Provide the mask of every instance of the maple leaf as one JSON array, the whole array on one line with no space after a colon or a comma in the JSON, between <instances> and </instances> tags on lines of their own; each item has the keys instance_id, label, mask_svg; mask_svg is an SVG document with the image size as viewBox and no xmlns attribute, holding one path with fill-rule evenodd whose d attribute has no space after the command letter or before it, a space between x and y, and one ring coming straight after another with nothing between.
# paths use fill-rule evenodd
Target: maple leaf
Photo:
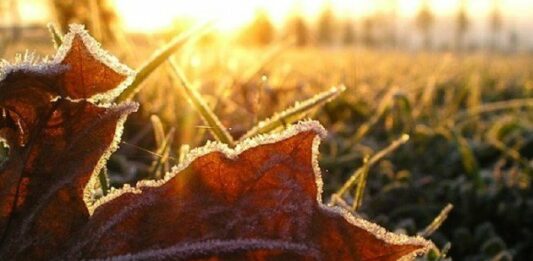
<instances>
[{"instance_id":1,"label":"maple leaf","mask_svg":"<svg viewBox=\"0 0 533 261\"><path fill-rule=\"evenodd\" d=\"M119 93L133 79L133 72L103 51L95 40L91 38L81 26L73 26L53 60L39 63L29 54L14 64L3 64L0 76L0 105L2 112L0 123L0 134L9 147L9 157L0 171L0 259L49 258L60 252L60 246L87 222L89 213L85 205L89 195L84 189L104 164L111 150L115 149L125 116L136 109L136 105L131 103L112 105L107 102Z\"/></svg>"},{"instance_id":2,"label":"maple leaf","mask_svg":"<svg viewBox=\"0 0 533 261\"><path fill-rule=\"evenodd\" d=\"M91 206L93 213L85 229L76 235L77 240L66 257L75 258L162 259L176 257L183 259L240 259L263 260L273 258L316 260L393 260L412 257L427 250L431 243L419 237L414 238L387 232L382 228L338 208L327 207L321 203L322 181L317 161L319 140L326 132L317 122L307 121L290 127L282 133L261 136L242 142L234 150L220 143L209 143L203 147L193 150L182 164L178 166L161 181L142 181L137 186L115 191Z\"/></svg>"},{"instance_id":3,"label":"maple leaf","mask_svg":"<svg viewBox=\"0 0 533 261\"><path fill-rule=\"evenodd\" d=\"M419 237L410 237L391 233L342 209L322 205L322 181L317 161L319 140L326 132L316 121L301 122L280 133L260 136L243 141L234 150L218 143L210 143L191 152L183 162L161 180L140 182L134 187L126 186L95 202L90 201L91 183L116 145L124 117L137 108L132 104L112 105L108 104L131 80L131 72L102 51L80 26L73 26L52 62L43 64L24 63L5 67L0 79L0 106L3 112L0 124L0 134L9 146L9 158L0 171L0 259L59 259L64 260L87 259L128 259L267 260L275 259L302 260L393 260L412 257L429 249L431 243Z\"/></svg>"}]
</instances>

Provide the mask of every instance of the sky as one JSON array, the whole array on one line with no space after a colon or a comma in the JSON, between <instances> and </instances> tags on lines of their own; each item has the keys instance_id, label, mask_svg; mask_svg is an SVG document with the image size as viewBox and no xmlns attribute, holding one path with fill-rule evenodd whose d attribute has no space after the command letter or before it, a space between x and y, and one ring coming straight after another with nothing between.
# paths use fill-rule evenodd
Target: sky
<instances>
[{"instance_id":1,"label":"sky","mask_svg":"<svg viewBox=\"0 0 533 261\"><path fill-rule=\"evenodd\" d=\"M310 20L314 19L326 5L330 4L338 17L360 18L381 11L392 10L393 5L397 6L397 17L412 18L419 10L422 0L223 0L179 0L175 1L161 0L148 0L152 5L147 5L145 0L114 0L117 7L123 15L126 26L133 30L151 30L170 25L176 16L187 16L201 20L215 19L222 27L227 29L241 25L252 19L256 9L264 9L276 24L282 24L290 14L299 13L305 16ZM515 21L528 22L529 19L533 24L533 0L501 0L501 9L505 16ZM459 6L460 0L428 0L433 12L440 17L446 17L453 16ZM491 12L494 0L467 0L467 7L472 18L482 19L487 17ZM151 19L138 19L143 16Z\"/></svg>"},{"instance_id":2,"label":"sky","mask_svg":"<svg viewBox=\"0 0 533 261\"><path fill-rule=\"evenodd\" d=\"M451 30L448 18L453 17L457 10L461 0L111 0L117 9L122 22L127 30L137 32L148 32L164 30L171 26L176 18L187 18L196 22L212 21L220 31L232 31L250 22L259 8L266 11L275 25L282 26L288 17L297 13L305 17L309 22L313 22L324 7L330 5L335 13L336 17L349 18L357 21L378 12L392 12L395 6L400 32L409 38L417 38L417 33L412 22L423 1L427 1L436 17L436 23L435 28L437 41L450 38ZM468 14L471 19L470 37L477 39L484 39L489 32L488 25L488 17L493 8L494 3L498 2L503 13L505 32L516 31L527 46L533 46L533 0L463 0L466 4ZM47 4L48 0L16 0L24 23L46 23L52 20L51 12ZM0 17L0 24L5 23L6 17Z\"/></svg>"}]
</instances>

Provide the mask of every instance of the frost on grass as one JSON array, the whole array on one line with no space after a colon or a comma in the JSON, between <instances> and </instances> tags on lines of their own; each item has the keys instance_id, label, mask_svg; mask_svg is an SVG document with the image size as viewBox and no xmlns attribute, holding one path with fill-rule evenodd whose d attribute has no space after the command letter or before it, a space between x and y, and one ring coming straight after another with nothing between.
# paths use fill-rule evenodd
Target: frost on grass
<instances>
[{"instance_id":1,"label":"frost on grass","mask_svg":"<svg viewBox=\"0 0 533 261\"><path fill-rule=\"evenodd\" d=\"M319 107L335 98L345 91L346 87L342 85L337 87L333 87L326 91L318 94L302 102L297 102L291 107L279 113L274 114L272 117L260 122L254 127L244 134L241 140L247 139L259 134L263 134L288 125L301 119L313 109Z\"/></svg>"}]
</instances>

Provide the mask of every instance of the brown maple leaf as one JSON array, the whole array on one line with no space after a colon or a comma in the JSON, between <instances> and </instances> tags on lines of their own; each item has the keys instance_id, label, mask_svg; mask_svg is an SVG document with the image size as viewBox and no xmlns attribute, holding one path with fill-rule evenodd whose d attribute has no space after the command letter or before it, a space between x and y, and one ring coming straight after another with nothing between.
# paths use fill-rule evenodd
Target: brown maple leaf
<instances>
[{"instance_id":1,"label":"brown maple leaf","mask_svg":"<svg viewBox=\"0 0 533 261\"><path fill-rule=\"evenodd\" d=\"M186 159L162 180L141 182L135 187L124 187L95 202L90 201L90 184L116 144L125 115L136 109L133 104L113 105L105 104L128 83L129 70L115 64L79 26L73 26L53 62L42 65L23 64L5 69L0 85L0 106L3 112L0 133L10 147L9 158L0 171L0 259L120 259L273 260L393 260L412 257L427 250L431 244L423 239L394 234L338 208L331 208L321 204L322 180L317 162L319 141L326 131L316 122L301 122L280 133L262 136L244 141L233 150L218 143L210 143L191 152Z\"/></svg>"},{"instance_id":2,"label":"brown maple leaf","mask_svg":"<svg viewBox=\"0 0 533 261\"><path fill-rule=\"evenodd\" d=\"M381 227L356 217L341 209L328 207L321 203L322 180L317 162L319 141L326 131L315 121L299 123L282 132L245 141L233 149L218 143L210 143L191 152L183 164L177 167L162 180L141 182L134 188L128 187L110 194L91 207L92 215L86 227L81 231L66 257L77 258L173 259L241 259L260 260L281 258L311 260L390 260L407 259L430 248L430 243L421 238L413 238L387 232Z\"/></svg>"},{"instance_id":3,"label":"brown maple leaf","mask_svg":"<svg viewBox=\"0 0 533 261\"><path fill-rule=\"evenodd\" d=\"M12 259L49 258L61 252L61 248L68 239L88 221L89 213L85 205L89 194L83 190L103 165L109 154L116 146L121 128L127 114L136 110L136 104L111 105L105 102L118 94L133 78L133 72L100 49L98 43L88 35L81 26L73 26L52 61L38 63L28 55L15 64L3 64L0 80L0 105L2 112L0 123L0 133L9 147L9 158L0 171L0 260Z\"/></svg>"}]
</instances>

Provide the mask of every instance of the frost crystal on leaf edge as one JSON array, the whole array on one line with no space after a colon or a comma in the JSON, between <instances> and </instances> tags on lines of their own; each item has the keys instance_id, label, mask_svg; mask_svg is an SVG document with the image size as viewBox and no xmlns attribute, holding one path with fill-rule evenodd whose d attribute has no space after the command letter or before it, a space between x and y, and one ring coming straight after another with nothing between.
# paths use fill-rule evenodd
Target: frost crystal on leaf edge
<instances>
[{"instance_id":1,"label":"frost crystal on leaf edge","mask_svg":"<svg viewBox=\"0 0 533 261\"><path fill-rule=\"evenodd\" d=\"M60 66L54 62L50 61L47 57L43 58L39 57L34 53L27 50L23 53L18 53L15 57L15 61L11 63L5 59L0 60L0 81L3 81L8 74L19 71L44 75L50 74L57 73L64 69L64 67Z\"/></svg>"},{"instance_id":2,"label":"frost crystal on leaf edge","mask_svg":"<svg viewBox=\"0 0 533 261\"><path fill-rule=\"evenodd\" d=\"M105 50L101 48L101 44L92 37L85 29L84 25L74 24L69 25L69 32L64 37L62 45L59 48L53 60L53 63L60 64L66 56L71 48L75 36L79 35L84 44L93 57L117 73L126 76L125 80L113 89L106 92L97 94L86 100L93 101L111 101L115 98L128 86L132 83L135 78L136 74L135 72L127 66L123 64L114 56L110 54Z\"/></svg>"},{"instance_id":3,"label":"frost crystal on leaf edge","mask_svg":"<svg viewBox=\"0 0 533 261\"><path fill-rule=\"evenodd\" d=\"M102 101L110 102L115 98L128 86L132 83L136 76L136 72L120 62L116 57L110 54L105 50L101 48L101 44L92 37L85 29L84 25L74 24L70 24L69 31L64 37L63 42L52 59L48 60L47 58L40 60L34 54L27 51L24 55L17 55L14 63L10 63L5 60L0 60L0 81L4 80L7 74L18 71L22 71L46 75L54 73L64 69L64 66L59 66L70 50L75 36L79 36L90 53L94 58L108 67L117 73L126 76L126 79L113 89L106 92L97 94L85 100L93 102Z\"/></svg>"},{"instance_id":4,"label":"frost crystal on leaf edge","mask_svg":"<svg viewBox=\"0 0 533 261\"><path fill-rule=\"evenodd\" d=\"M104 204L126 193L132 193L137 194L142 193L142 187L157 187L164 184L190 165L194 161L198 158L213 152L219 152L229 159L235 159L241 153L249 149L263 145L276 143L307 131L313 131L316 135L313 141L312 154L312 162L317 188L317 200L319 207L332 215L340 215L351 224L367 231L371 233L381 240L389 244L395 245L408 244L421 246L422 248L403 257L399 260L410 260L417 255L426 253L429 249L434 248L433 243L419 236L411 237L401 234L395 234L378 225L353 215L346 210L336 206L332 207L325 205L322 201L323 183L321 175L321 170L318 163L319 147L321 139L325 138L327 133L323 126L317 121L310 120L306 120L290 126L282 132L273 134L262 134L245 140L241 142L233 149L222 143L216 142L207 142L204 146L191 150L186 156L183 162L173 168L170 172L166 173L164 178L160 180L147 180L139 181L134 188L128 185L120 189L114 190L104 197L99 199L91 205L88 205L89 213L94 213L95 209Z\"/></svg>"}]
</instances>

